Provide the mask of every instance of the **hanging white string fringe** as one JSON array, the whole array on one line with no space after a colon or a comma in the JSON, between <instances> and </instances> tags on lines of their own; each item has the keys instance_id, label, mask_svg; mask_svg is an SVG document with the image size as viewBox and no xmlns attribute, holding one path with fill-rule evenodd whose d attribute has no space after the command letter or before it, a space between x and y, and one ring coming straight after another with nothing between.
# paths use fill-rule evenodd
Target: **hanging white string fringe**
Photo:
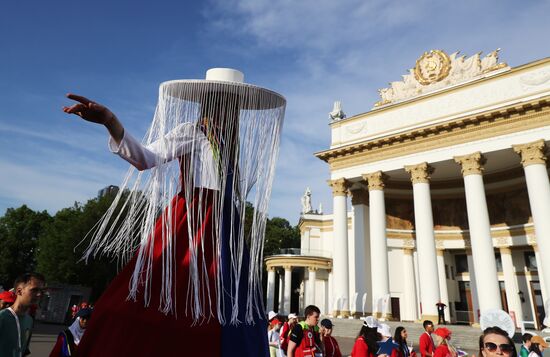
<instances>
[{"instance_id":1,"label":"hanging white string fringe","mask_svg":"<svg viewBox=\"0 0 550 357\"><path fill-rule=\"evenodd\" d=\"M183 313L191 315L196 323L216 316L222 324L254 323L255 315L263 318L264 310L261 298L261 275L265 226L286 103L285 99L277 93L255 86L240 82L236 81L179 80L162 83L159 90L159 97L152 124L142 142L145 147L153 149L157 154L155 164L147 171L130 168L112 205L90 233L90 242L85 252L85 259L98 255L117 257L124 264L137 253L136 264L129 286L128 299L135 300L138 293L143 293L146 305L150 304L152 289L153 249L155 240L162 239L162 278L159 310L167 314L178 314L178 303L184 302ZM175 252L177 248L173 218L178 206L172 207L171 200L179 193L183 193L186 207L189 254L189 286L186 296L175 296L175 280L186 278L175 275ZM222 227L228 227L230 254L230 272L223 272L222 260ZM206 252L204 240L196 241L209 213L213 216L212 231L202 235L213 240L213 252ZM254 210L249 236L245 236L245 210L247 200L253 204ZM215 257L217 268L215 282L211 284L205 257L209 253ZM244 276L248 276L246 302L239 301L238 288ZM207 212L203 191L215 191L211 212ZM162 216L162 235L154 235L158 216ZM250 264L243 267L243 257L247 248L250 254ZM183 139L201 135L207 136L204 142ZM239 309L245 308L245 321L239 321ZM231 313L225 311L226 299L230 299ZM192 209L193 200L198 200L196 208ZM215 294L211 294L211 286L215 287ZM211 301L210 296L216 296L216 301ZM248 274L243 274L243 269L248 269ZM225 316L231 316L227 322Z\"/></svg>"}]
</instances>

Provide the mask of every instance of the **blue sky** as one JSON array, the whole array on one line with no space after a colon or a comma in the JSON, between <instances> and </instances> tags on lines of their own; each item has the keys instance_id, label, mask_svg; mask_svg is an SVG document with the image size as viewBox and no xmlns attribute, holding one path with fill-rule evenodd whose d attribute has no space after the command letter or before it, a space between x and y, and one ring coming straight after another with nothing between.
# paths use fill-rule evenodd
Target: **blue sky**
<instances>
[{"instance_id":1,"label":"blue sky","mask_svg":"<svg viewBox=\"0 0 550 357\"><path fill-rule=\"evenodd\" d=\"M326 213L332 211L331 193L326 183L329 173L327 165L313 156L314 152L328 148L330 137L328 114L334 100L341 100L347 116L368 111L378 99L377 89L399 79L423 52L432 49L442 49L449 53L459 50L466 55L502 48L500 59L514 66L550 56L550 1L355 1L296 0L144 1L143 0L4 1L0 13L0 215L8 208L23 205L52 213L77 201L84 202L106 185L120 183L127 168L126 163L108 152L106 130L62 114L60 108L67 103L63 95L69 91L83 94L110 107L132 133L141 138L150 123L156 102L159 82L180 78L203 78L206 70L212 67L234 67L243 71L247 82L267 87L284 94L288 102L279 162L272 195L270 216L283 216L295 224L299 218L300 198L307 185L313 190L313 206L322 203Z\"/></svg>"}]
</instances>

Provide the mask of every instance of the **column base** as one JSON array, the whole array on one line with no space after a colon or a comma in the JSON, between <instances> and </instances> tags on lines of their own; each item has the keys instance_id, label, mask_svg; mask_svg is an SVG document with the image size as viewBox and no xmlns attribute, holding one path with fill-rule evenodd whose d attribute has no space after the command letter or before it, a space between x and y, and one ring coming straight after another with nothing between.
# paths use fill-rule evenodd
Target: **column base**
<instances>
[{"instance_id":1,"label":"column base","mask_svg":"<svg viewBox=\"0 0 550 357\"><path fill-rule=\"evenodd\" d=\"M332 316L335 318L347 318L351 316L351 314L349 310L333 310L332 312Z\"/></svg>"},{"instance_id":2,"label":"column base","mask_svg":"<svg viewBox=\"0 0 550 357\"><path fill-rule=\"evenodd\" d=\"M338 312L340 313L339 314L338 317L347 318L351 316L351 314L349 310L342 310Z\"/></svg>"},{"instance_id":3,"label":"column base","mask_svg":"<svg viewBox=\"0 0 550 357\"><path fill-rule=\"evenodd\" d=\"M421 317L420 321L430 320L431 321L435 324L437 324L438 319L438 315L426 315L422 314Z\"/></svg>"},{"instance_id":4,"label":"column base","mask_svg":"<svg viewBox=\"0 0 550 357\"><path fill-rule=\"evenodd\" d=\"M354 319L360 319L360 318L372 315L372 312L368 312L368 311L363 314L362 310L361 312L352 312L351 315Z\"/></svg>"},{"instance_id":5,"label":"column base","mask_svg":"<svg viewBox=\"0 0 550 357\"><path fill-rule=\"evenodd\" d=\"M381 321L391 321L393 320L392 315L391 313L386 313L377 312L373 313L373 315L374 317Z\"/></svg>"}]
</instances>

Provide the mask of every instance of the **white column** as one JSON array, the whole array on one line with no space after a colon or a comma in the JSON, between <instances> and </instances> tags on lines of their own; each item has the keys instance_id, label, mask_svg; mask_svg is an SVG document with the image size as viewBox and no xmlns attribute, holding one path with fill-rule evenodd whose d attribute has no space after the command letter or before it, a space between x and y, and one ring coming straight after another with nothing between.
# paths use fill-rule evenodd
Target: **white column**
<instances>
[{"instance_id":1,"label":"white column","mask_svg":"<svg viewBox=\"0 0 550 357\"><path fill-rule=\"evenodd\" d=\"M284 268L285 272L284 281L284 302L283 306L284 314L288 314L292 311L290 311L291 307L291 296L292 274L292 267L290 266L285 266Z\"/></svg>"},{"instance_id":2,"label":"white column","mask_svg":"<svg viewBox=\"0 0 550 357\"><path fill-rule=\"evenodd\" d=\"M362 176L368 181L369 197L369 217L371 248L371 268L373 312L376 312L376 316L383 318L387 318L391 317L391 306L389 303L385 311L380 311L380 301L386 296L390 294L389 285L389 274L387 244L386 229L386 218L384 192L384 174L380 171Z\"/></svg>"},{"instance_id":3,"label":"white column","mask_svg":"<svg viewBox=\"0 0 550 357\"><path fill-rule=\"evenodd\" d=\"M334 234L333 241L333 269L334 279L333 283L334 287L332 292L334 300L339 300L340 304L334 314L336 316L340 315L347 318L350 314L349 307L349 283L348 260L348 233L347 210L347 191L349 184L345 179L341 179L329 181L329 185L333 188L333 230Z\"/></svg>"},{"instance_id":4,"label":"white column","mask_svg":"<svg viewBox=\"0 0 550 357\"><path fill-rule=\"evenodd\" d=\"M278 274L279 276L279 281L278 300L278 310L281 314L285 314L284 307L284 276L283 276L280 271Z\"/></svg>"},{"instance_id":5,"label":"white column","mask_svg":"<svg viewBox=\"0 0 550 357\"><path fill-rule=\"evenodd\" d=\"M474 322L477 323L479 322L479 318L478 314L479 306L478 293L477 286L475 278L476 274L474 266L472 252L467 250L467 260L468 268L470 279L470 289L472 301L472 306L474 318Z\"/></svg>"},{"instance_id":6,"label":"white column","mask_svg":"<svg viewBox=\"0 0 550 357\"><path fill-rule=\"evenodd\" d=\"M548 295L546 295L546 291L545 278L544 280L542 269L541 270L542 263L539 250L538 245L534 245L533 248L535 253L535 257L537 266L537 274L539 281L541 289L541 293L543 301L547 301L548 297Z\"/></svg>"},{"instance_id":7,"label":"white column","mask_svg":"<svg viewBox=\"0 0 550 357\"><path fill-rule=\"evenodd\" d=\"M523 319L523 313L519 294L519 290L515 267L513 266L512 253L509 247L501 247L500 252L503 270L507 301L509 312L513 311L516 319L516 327L521 327L521 322Z\"/></svg>"},{"instance_id":8,"label":"white column","mask_svg":"<svg viewBox=\"0 0 550 357\"><path fill-rule=\"evenodd\" d=\"M266 306L268 311L270 311L274 310L275 286L275 268L273 267L269 267L268 270L267 289L266 300L267 304Z\"/></svg>"},{"instance_id":9,"label":"white column","mask_svg":"<svg viewBox=\"0 0 550 357\"><path fill-rule=\"evenodd\" d=\"M402 315L402 320L416 321L418 319L415 280L414 268L413 251L412 249L403 249L403 273L404 293L406 308Z\"/></svg>"},{"instance_id":10,"label":"white column","mask_svg":"<svg viewBox=\"0 0 550 357\"><path fill-rule=\"evenodd\" d=\"M478 297L481 313L486 310L491 308L502 309L501 298L493 246L490 229L490 224L486 199L482 175L482 170L483 158L480 152L459 157L455 157L455 161L461 165L464 178L464 182L466 199L467 213L472 249L473 261L476 273L475 277L477 287L479 291Z\"/></svg>"},{"instance_id":11,"label":"white column","mask_svg":"<svg viewBox=\"0 0 550 357\"><path fill-rule=\"evenodd\" d=\"M422 305L422 320L433 320L437 318L437 304L440 299L440 289L438 276L438 272L434 268L437 264L435 242L433 219L429 181L432 168L425 162L417 165L405 166L405 170L411 174L411 181L413 185L415 225L417 253L421 264L419 264L419 273L422 278L420 281L420 293Z\"/></svg>"},{"instance_id":12,"label":"white column","mask_svg":"<svg viewBox=\"0 0 550 357\"><path fill-rule=\"evenodd\" d=\"M444 251L440 249L437 252L437 263L439 282L440 301L448 306L445 310L445 320L450 323L450 306L448 296L447 282L446 275L444 257Z\"/></svg>"},{"instance_id":13,"label":"white column","mask_svg":"<svg viewBox=\"0 0 550 357\"><path fill-rule=\"evenodd\" d=\"M315 305L315 288L316 274L317 268L313 267L309 267L308 270L308 288L306 294L307 301L306 305Z\"/></svg>"},{"instance_id":14,"label":"white column","mask_svg":"<svg viewBox=\"0 0 550 357\"><path fill-rule=\"evenodd\" d=\"M524 169L532 217L535 229L536 240L539 252L546 257L537 268L539 273L539 278L541 282L541 290L543 290L543 299L545 303L550 296L550 278L550 244L550 184L546 164L546 158L545 154L546 148L544 140L542 140L526 144L514 146L513 149L521 155L521 162Z\"/></svg>"},{"instance_id":15,"label":"white column","mask_svg":"<svg viewBox=\"0 0 550 357\"><path fill-rule=\"evenodd\" d=\"M370 314L372 311L372 298L368 295L372 292L371 285L371 260L369 230L369 219L368 192L363 189L356 189L350 191L352 198L352 202L354 215L353 219L354 227L354 249L350 258L349 270L353 269L355 273L354 279L350 283L350 297L356 296L356 300L351 303L351 314L354 316L363 316L363 311ZM365 306L363 308L363 297L367 294Z\"/></svg>"},{"instance_id":16,"label":"white column","mask_svg":"<svg viewBox=\"0 0 550 357\"><path fill-rule=\"evenodd\" d=\"M328 299L326 312L330 312L332 315L332 317L338 317L335 314L338 309L337 302L335 298L336 294L333 294L334 286L334 282L333 284L334 279L333 272L331 269L329 272L328 270L328 281L327 285L328 291Z\"/></svg>"},{"instance_id":17,"label":"white column","mask_svg":"<svg viewBox=\"0 0 550 357\"><path fill-rule=\"evenodd\" d=\"M417 316L421 316L421 312L420 295L420 280L419 269L418 254L417 252L413 252L413 256L414 272L415 279L416 299L417 303L416 306Z\"/></svg>"}]
</instances>

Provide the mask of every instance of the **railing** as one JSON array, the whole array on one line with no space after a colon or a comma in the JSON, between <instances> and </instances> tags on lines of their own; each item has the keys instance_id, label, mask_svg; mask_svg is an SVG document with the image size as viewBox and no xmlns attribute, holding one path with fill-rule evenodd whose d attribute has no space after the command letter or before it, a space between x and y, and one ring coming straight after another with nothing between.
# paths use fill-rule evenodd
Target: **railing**
<instances>
[{"instance_id":1,"label":"railing","mask_svg":"<svg viewBox=\"0 0 550 357\"><path fill-rule=\"evenodd\" d=\"M285 255L308 256L313 256L330 258L331 256L331 252L322 250L309 249L293 248L284 248L286 249L281 249L274 254L275 255Z\"/></svg>"}]
</instances>

